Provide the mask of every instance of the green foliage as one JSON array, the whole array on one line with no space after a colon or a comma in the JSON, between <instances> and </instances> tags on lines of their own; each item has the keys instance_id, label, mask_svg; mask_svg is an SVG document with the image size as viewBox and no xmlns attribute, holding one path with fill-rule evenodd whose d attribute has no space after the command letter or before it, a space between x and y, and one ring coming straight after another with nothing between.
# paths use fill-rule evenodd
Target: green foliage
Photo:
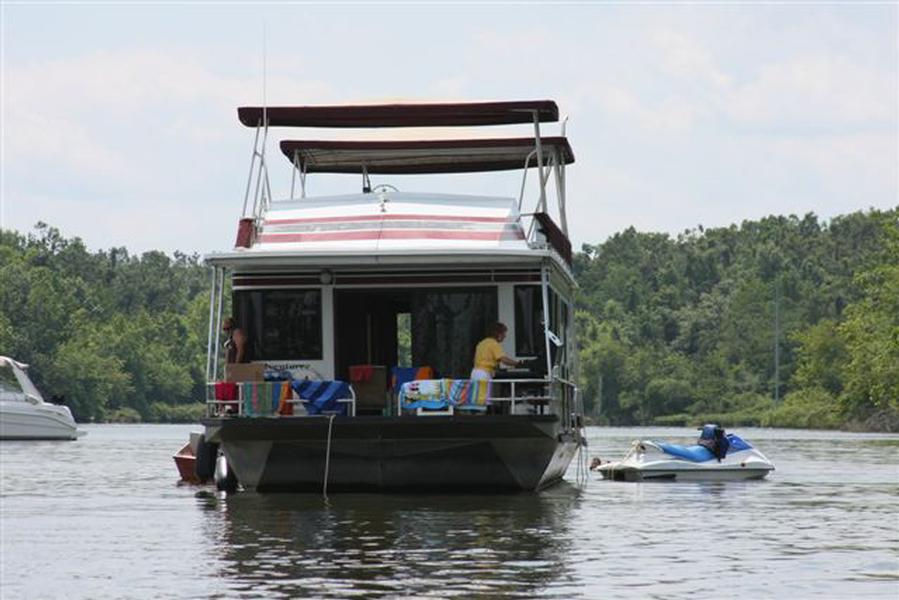
<instances>
[{"instance_id":1,"label":"green foliage","mask_svg":"<svg viewBox=\"0 0 899 600\"><path fill-rule=\"evenodd\" d=\"M120 359L124 368L131 376L131 390L127 395L119 398L110 398L109 403L112 408L127 406L136 410L145 418L149 416L150 404L156 400L165 399L189 398L193 387L190 364L183 361L179 349L172 344L172 339L184 339L187 334L182 328L181 319L175 315L164 313L154 317L143 310L132 316L117 314L108 322L97 328L92 334L105 341L106 351Z\"/></svg>"},{"instance_id":2,"label":"green foliage","mask_svg":"<svg viewBox=\"0 0 899 600\"><path fill-rule=\"evenodd\" d=\"M201 402L197 402L189 404L173 405L162 402L155 402L150 407L150 420L155 422L174 423L192 423L196 422L205 415L206 405Z\"/></svg>"},{"instance_id":3,"label":"green foliage","mask_svg":"<svg viewBox=\"0 0 899 600\"><path fill-rule=\"evenodd\" d=\"M403 366L407 367L412 366L412 347L411 324L411 315L408 313L402 313L397 315L397 351L398 355L397 362L398 366Z\"/></svg>"},{"instance_id":4,"label":"green foliage","mask_svg":"<svg viewBox=\"0 0 899 600\"><path fill-rule=\"evenodd\" d=\"M580 290L575 318L579 336L580 382L586 408L597 421L613 424L649 423L699 425L704 422L811 427L839 427L854 423L883 430L899 426L899 209L853 213L822 223L815 215L770 217L723 228L689 230L676 237L627 229L598 245L585 245L573 263ZM149 252L133 257L123 247L90 253L78 238L68 239L42 222L30 236L0 229L0 352L31 364L35 383L47 394L64 394L78 420L134 419L171 422L195 420L202 410L208 311L209 275L194 256ZM775 346L781 358L775 366Z\"/></svg>"},{"instance_id":5,"label":"green foliage","mask_svg":"<svg viewBox=\"0 0 899 600\"><path fill-rule=\"evenodd\" d=\"M845 320L838 328L839 336L845 344L849 359L844 368L845 388L843 399L844 406L854 414L863 413L873 406L878 409L899 412L899 227L894 223L891 232L893 236L886 256L888 261L861 274L856 279L856 283L863 291L863 297L857 302L847 307Z\"/></svg>"},{"instance_id":6,"label":"green foliage","mask_svg":"<svg viewBox=\"0 0 899 600\"><path fill-rule=\"evenodd\" d=\"M889 422L899 411L899 210L852 213L823 224L812 213L803 217L770 217L725 228L687 231L676 238L629 229L596 246L585 245L573 265L581 290L578 303L582 387L586 404L596 419L615 424L659 423L688 424L712 420L727 424L801 424L811 427L836 427L870 418L875 412Z\"/></svg>"},{"instance_id":7,"label":"green foliage","mask_svg":"<svg viewBox=\"0 0 899 600\"><path fill-rule=\"evenodd\" d=\"M129 407L123 407L110 412L107 416L106 421L112 423L138 423L142 422L141 414Z\"/></svg>"},{"instance_id":8,"label":"green foliage","mask_svg":"<svg viewBox=\"0 0 899 600\"><path fill-rule=\"evenodd\" d=\"M146 420L156 418L151 406L159 401L170 405L192 404L203 395L208 307L208 271L198 264L197 257L177 254L172 258L158 252L148 252L137 258L122 248L90 253L78 238L66 239L55 229L39 222L31 236L0 230L0 352L32 365L30 375L45 395L62 394L78 420Z\"/></svg>"},{"instance_id":9,"label":"green foliage","mask_svg":"<svg viewBox=\"0 0 899 600\"><path fill-rule=\"evenodd\" d=\"M46 368L39 370L33 369L30 374L34 380L39 373L43 374L43 383L35 382L44 393L64 395L69 406L78 420L104 421L108 407L119 408L118 400L126 397L132 392L131 377L124 369L123 360L110 353L99 335L89 334L76 325L76 333L68 340L58 346Z\"/></svg>"},{"instance_id":10,"label":"green foliage","mask_svg":"<svg viewBox=\"0 0 899 600\"><path fill-rule=\"evenodd\" d=\"M762 424L766 426L804 428L827 429L839 427L843 422L838 403L830 391L822 387L805 387L788 394L781 405L774 408L763 417Z\"/></svg>"},{"instance_id":11,"label":"green foliage","mask_svg":"<svg viewBox=\"0 0 899 600\"><path fill-rule=\"evenodd\" d=\"M800 388L823 388L833 397L838 397L843 388L844 370L848 357L846 342L838 333L836 320L831 319L823 319L817 323L797 332L793 337L800 345L796 371L793 380L794 385Z\"/></svg>"}]
</instances>

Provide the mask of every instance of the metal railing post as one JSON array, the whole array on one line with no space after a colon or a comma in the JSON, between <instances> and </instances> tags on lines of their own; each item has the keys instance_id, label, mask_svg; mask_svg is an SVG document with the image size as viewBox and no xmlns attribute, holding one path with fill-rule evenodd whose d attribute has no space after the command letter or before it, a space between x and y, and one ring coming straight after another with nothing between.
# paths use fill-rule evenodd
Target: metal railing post
<instances>
[{"instance_id":1,"label":"metal railing post","mask_svg":"<svg viewBox=\"0 0 899 600\"><path fill-rule=\"evenodd\" d=\"M260 194L265 192L261 188L267 178L263 172L267 170L265 164L265 148L267 140L268 129L267 122L263 126L263 135L261 152L258 152L259 160L259 165L254 192L253 218L254 218L259 216Z\"/></svg>"},{"instance_id":2,"label":"metal railing post","mask_svg":"<svg viewBox=\"0 0 899 600\"><path fill-rule=\"evenodd\" d=\"M262 202L262 209L267 210L271 205L272 199L272 195L269 176L267 166L263 158L262 164L261 162L264 172L264 193L265 197L263 198L264 202ZM261 212L260 215L256 216L261 216Z\"/></svg>"},{"instance_id":3,"label":"metal railing post","mask_svg":"<svg viewBox=\"0 0 899 600\"><path fill-rule=\"evenodd\" d=\"M539 207L538 212L546 212L546 202L545 185L546 179L543 172L543 157L539 121L539 111L532 111L534 121L535 139L538 167L538 172L540 180L540 188Z\"/></svg>"},{"instance_id":4,"label":"metal railing post","mask_svg":"<svg viewBox=\"0 0 899 600\"><path fill-rule=\"evenodd\" d=\"M553 154L553 166L552 170L555 175L561 228L566 237L568 234L567 219L565 205L565 187L564 164L556 149Z\"/></svg>"},{"instance_id":5,"label":"metal railing post","mask_svg":"<svg viewBox=\"0 0 899 600\"><path fill-rule=\"evenodd\" d=\"M550 328L549 307L549 299L548 290L549 286L546 266L545 262L541 267L541 287L543 307L544 333L544 337L546 356L547 375L552 377L552 361L551 357L549 332Z\"/></svg>"},{"instance_id":6,"label":"metal railing post","mask_svg":"<svg viewBox=\"0 0 899 600\"><path fill-rule=\"evenodd\" d=\"M212 267L211 273L209 309L208 328L207 350L206 371L206 382L210 382L211 374L215 372L211 369L212 359L213 321L214 317L216 278L216 268Z\"/></svg>"},{"instance_id":7,"label":"metal railing post","mask_svg":"<svg viewBox=\"0 0 899 600\"><path fill-rule=\"evenodd\" d=\"M295 192L295 185L297 174L299 170L298 155L298 151L295 149L293 159L293 165L291 181L290 195L290 199L293 200Z\"/></svg>"},{"instance_id":8,"label":"metal railing post","mask_svg":"<svg viewBox=\"0 0 899 600\"><path fill-rule=\"evenodd\" d=\"M224 267L216 267L218 274L216 287L218 295L218 301L216 323L215 343L213 369L213 379L218 377L218 359L220 348L220 341L224 288Z\"/></svg>"},{"instance_id":9,"label":"metal railing post","mask_svg":"<svg viewBox=\"0 0 899 600\"><path fill-rule=\"evenodd\" d=\"M259 155L258 150L260 124L257 123L256 131L254 140L253 151L251 158L251 163L246 186L245 195L242 213L242 217L246 216L246 213L249 197L250 188L256 160L257 156Z\"/></svg>"},{"instance_id":10,"label":"metal railing post","mask_svg":"<svg viewBox=\"0 0 899 600\"><path fill-rule=\"evenodd\" d=\"M523 198L527 179L528 169L529 162L531 158L536 152L536 150L532 150L527 156L524 162L524 167L523 174L519 196L518 207L519 213L522 209L523 203Z\"/></svg>"},{"instance_id":11,"label":"metal railing post","mask_svg":"<svg viewBox=\"0 0 899 600\"><path fill-rule=\"evenodd\" d=\"M301 192L301 198L306 198L306 184L305 186L307 171L306 172L307 164L303 164L300 172Z\"/></svg>"}]
</instances>

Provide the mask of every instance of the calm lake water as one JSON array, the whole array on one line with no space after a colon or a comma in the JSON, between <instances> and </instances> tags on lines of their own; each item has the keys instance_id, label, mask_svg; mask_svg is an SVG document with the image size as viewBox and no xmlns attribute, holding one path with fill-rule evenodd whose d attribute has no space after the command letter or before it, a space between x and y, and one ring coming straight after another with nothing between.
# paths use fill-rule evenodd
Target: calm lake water
<instances>
[{"instance_id":1,"label":"calm lake water","mask_svg":"<svg viewBox=\"0 0 899 600\"><path fill-rule=\"evenodd\" d=\"M199 488L179 485L171 456L194 427L157 425L81 426L90 433L76 442L0 442L0 597L5 598L405 597L712 598L899 598L899 436L780 430L734 429L768 455L778 468L766 481L719 484L607 482L593 476L583 488L567 483L536 495L333 495L328 499L313 495L197 494ZM694 430L650 428L589 428L590 457L620 458L633 438L694 439Z\"/></svg>"}]
</instances>

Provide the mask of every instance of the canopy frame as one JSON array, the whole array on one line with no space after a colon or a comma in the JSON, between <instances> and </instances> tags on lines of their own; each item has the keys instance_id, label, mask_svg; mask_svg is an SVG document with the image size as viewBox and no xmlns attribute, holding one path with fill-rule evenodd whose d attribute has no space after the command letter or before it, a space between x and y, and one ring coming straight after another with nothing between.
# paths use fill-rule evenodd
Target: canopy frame
<instances>
[{"instance_id":1,"label":"canopy frame","mask_svg":"<svg viewBox=\"0 0 899 600\"><path fill-rule=\"evenodd\" d=\"M550 179L554 178L561 230L567 236L568 230L565 202L565 165L574 160L566 140L561 154L558 139L564 140L565 118L562 138L550 138L557 142L549 145L545 152L540 123L559 121L558 109L555 102L545 100L483 103L362 105L352 106L261 107L242 107L237 110L241 122L256 129L252 156L243 205L242 218L251 218L258 224L259 219L270 206L272 195L265 153L270 126L363 127L379 127L483 125L493 125L531 122L534 129L534 150L524 159L521 191L519 195L519 212L523 203L525 184L532 157L536 157L539 193L535 213L548 213L547 188ZM306 177L309 171L308 161L301 160L299 152L295 150L289 157L293 165L290 198L295 199L297 178L300 184L300 198L307 198ZM361 163L360 168L363 179L363 192L370 192L372 188L369 175L373 165ZM538 224L532 218L528 231L527 239L537 241ZM250 190L253 186L253 202L250 208Z\"/></svg>"}]
</instances>

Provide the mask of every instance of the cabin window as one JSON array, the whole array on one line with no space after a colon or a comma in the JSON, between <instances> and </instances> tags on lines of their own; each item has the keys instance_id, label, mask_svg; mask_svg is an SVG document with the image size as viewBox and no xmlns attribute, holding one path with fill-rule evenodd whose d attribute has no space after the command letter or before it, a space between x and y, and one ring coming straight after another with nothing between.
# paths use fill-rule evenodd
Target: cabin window
<instances>
[{"instance_id":1,"label":"cabin window","mask_svg":"<svg viewBox=\"0 0 899 600\"><path fill-rule=\"evenodd\" d=\"M562 370L561 374L563 377L567 376L567 344L569 321L569 312L568 305L562 297L551 287L548 289L550 329L557 337L561 343L560 347L550 342L551 364L560 366Z\"/></svg>"},{"instance_id":2,"label":"cabin window","mask_svg":"<svg viewBox=\"0 0 899 600\"><path fill-rule=\"evenodd\" d=\"M471 372L475 347L479 341L485 337L488 327L497 320L497 298L496 287L461 290L436 289L432 290L414 290L413 295L411 319L412 341L412 360L414 364L431 366L442 377L467 378Z\"/></svg>"},{"instance_id":3,"label":"cabin window","mask_svg":"<svg viewBox=\"0 0 899 600\"><path fill-rule=\"evenodd\" d=\"M489 325L497 320L497 293L495 287L463 288L419 288L402 287L393 289L335 289L335 372L347 378L349 366L361 364L414 367L430 366L440 377L467 378L471 370L475 347L484 336Z\"/></svg>"},{"instance_id":4,"label":"cabin window","mask_svg":"<svg viewBox=\"0 0 899 600\"><path fill-rule=\"evenodd\" d=\"M516 355L521 357L530 356L540 357L541 368L545 362L546 350L543 325L542 292L540 286L514 286L515 308L515 347ZM560 364L563 370L563 375L567 374L567 342L570 323L569 305L550 287L547 294L548 298L549 329L557 335L562 344L558 347L550 342L550 358L553 365Z\"/></svg>"},{"instance_id":5,"label":"cabin window","mask_svg":"<svg viewBox=\"0 0 899 600\"><path fill-rule=\"evenodd\" d=\"M569 374L568 365L568 333L570 324L569 305L560 297L553 292L557 300L556 307L556 319L553 328L554 333L556 333L562 343L560 347L556 349L553 357L554 363L560 365L561 371L561 376L567 378Z\"/></svg>"},{"instance_id":6,"label":"cabin window","mask_svg":"<svg viewBox=\"0 0 899 600\"><path fill-rule=\"evenodd\" d=\"M248 339L248 360L322 360L322 313L321 290L267 290L234 292L234 313L240 326L245 329Z\"/></svg>"},{"instance_id":7,"label":"cabin window","mask_svg":"<svg viewBox=\"0 0 899 600\"><path fill-rule=\"evenodd\" d=\"M543 328L542 295L540 286L515 286L514 290L515 310L515 355L521 357L545 355L545 346Z\"/></svg>"}]
</instances>

